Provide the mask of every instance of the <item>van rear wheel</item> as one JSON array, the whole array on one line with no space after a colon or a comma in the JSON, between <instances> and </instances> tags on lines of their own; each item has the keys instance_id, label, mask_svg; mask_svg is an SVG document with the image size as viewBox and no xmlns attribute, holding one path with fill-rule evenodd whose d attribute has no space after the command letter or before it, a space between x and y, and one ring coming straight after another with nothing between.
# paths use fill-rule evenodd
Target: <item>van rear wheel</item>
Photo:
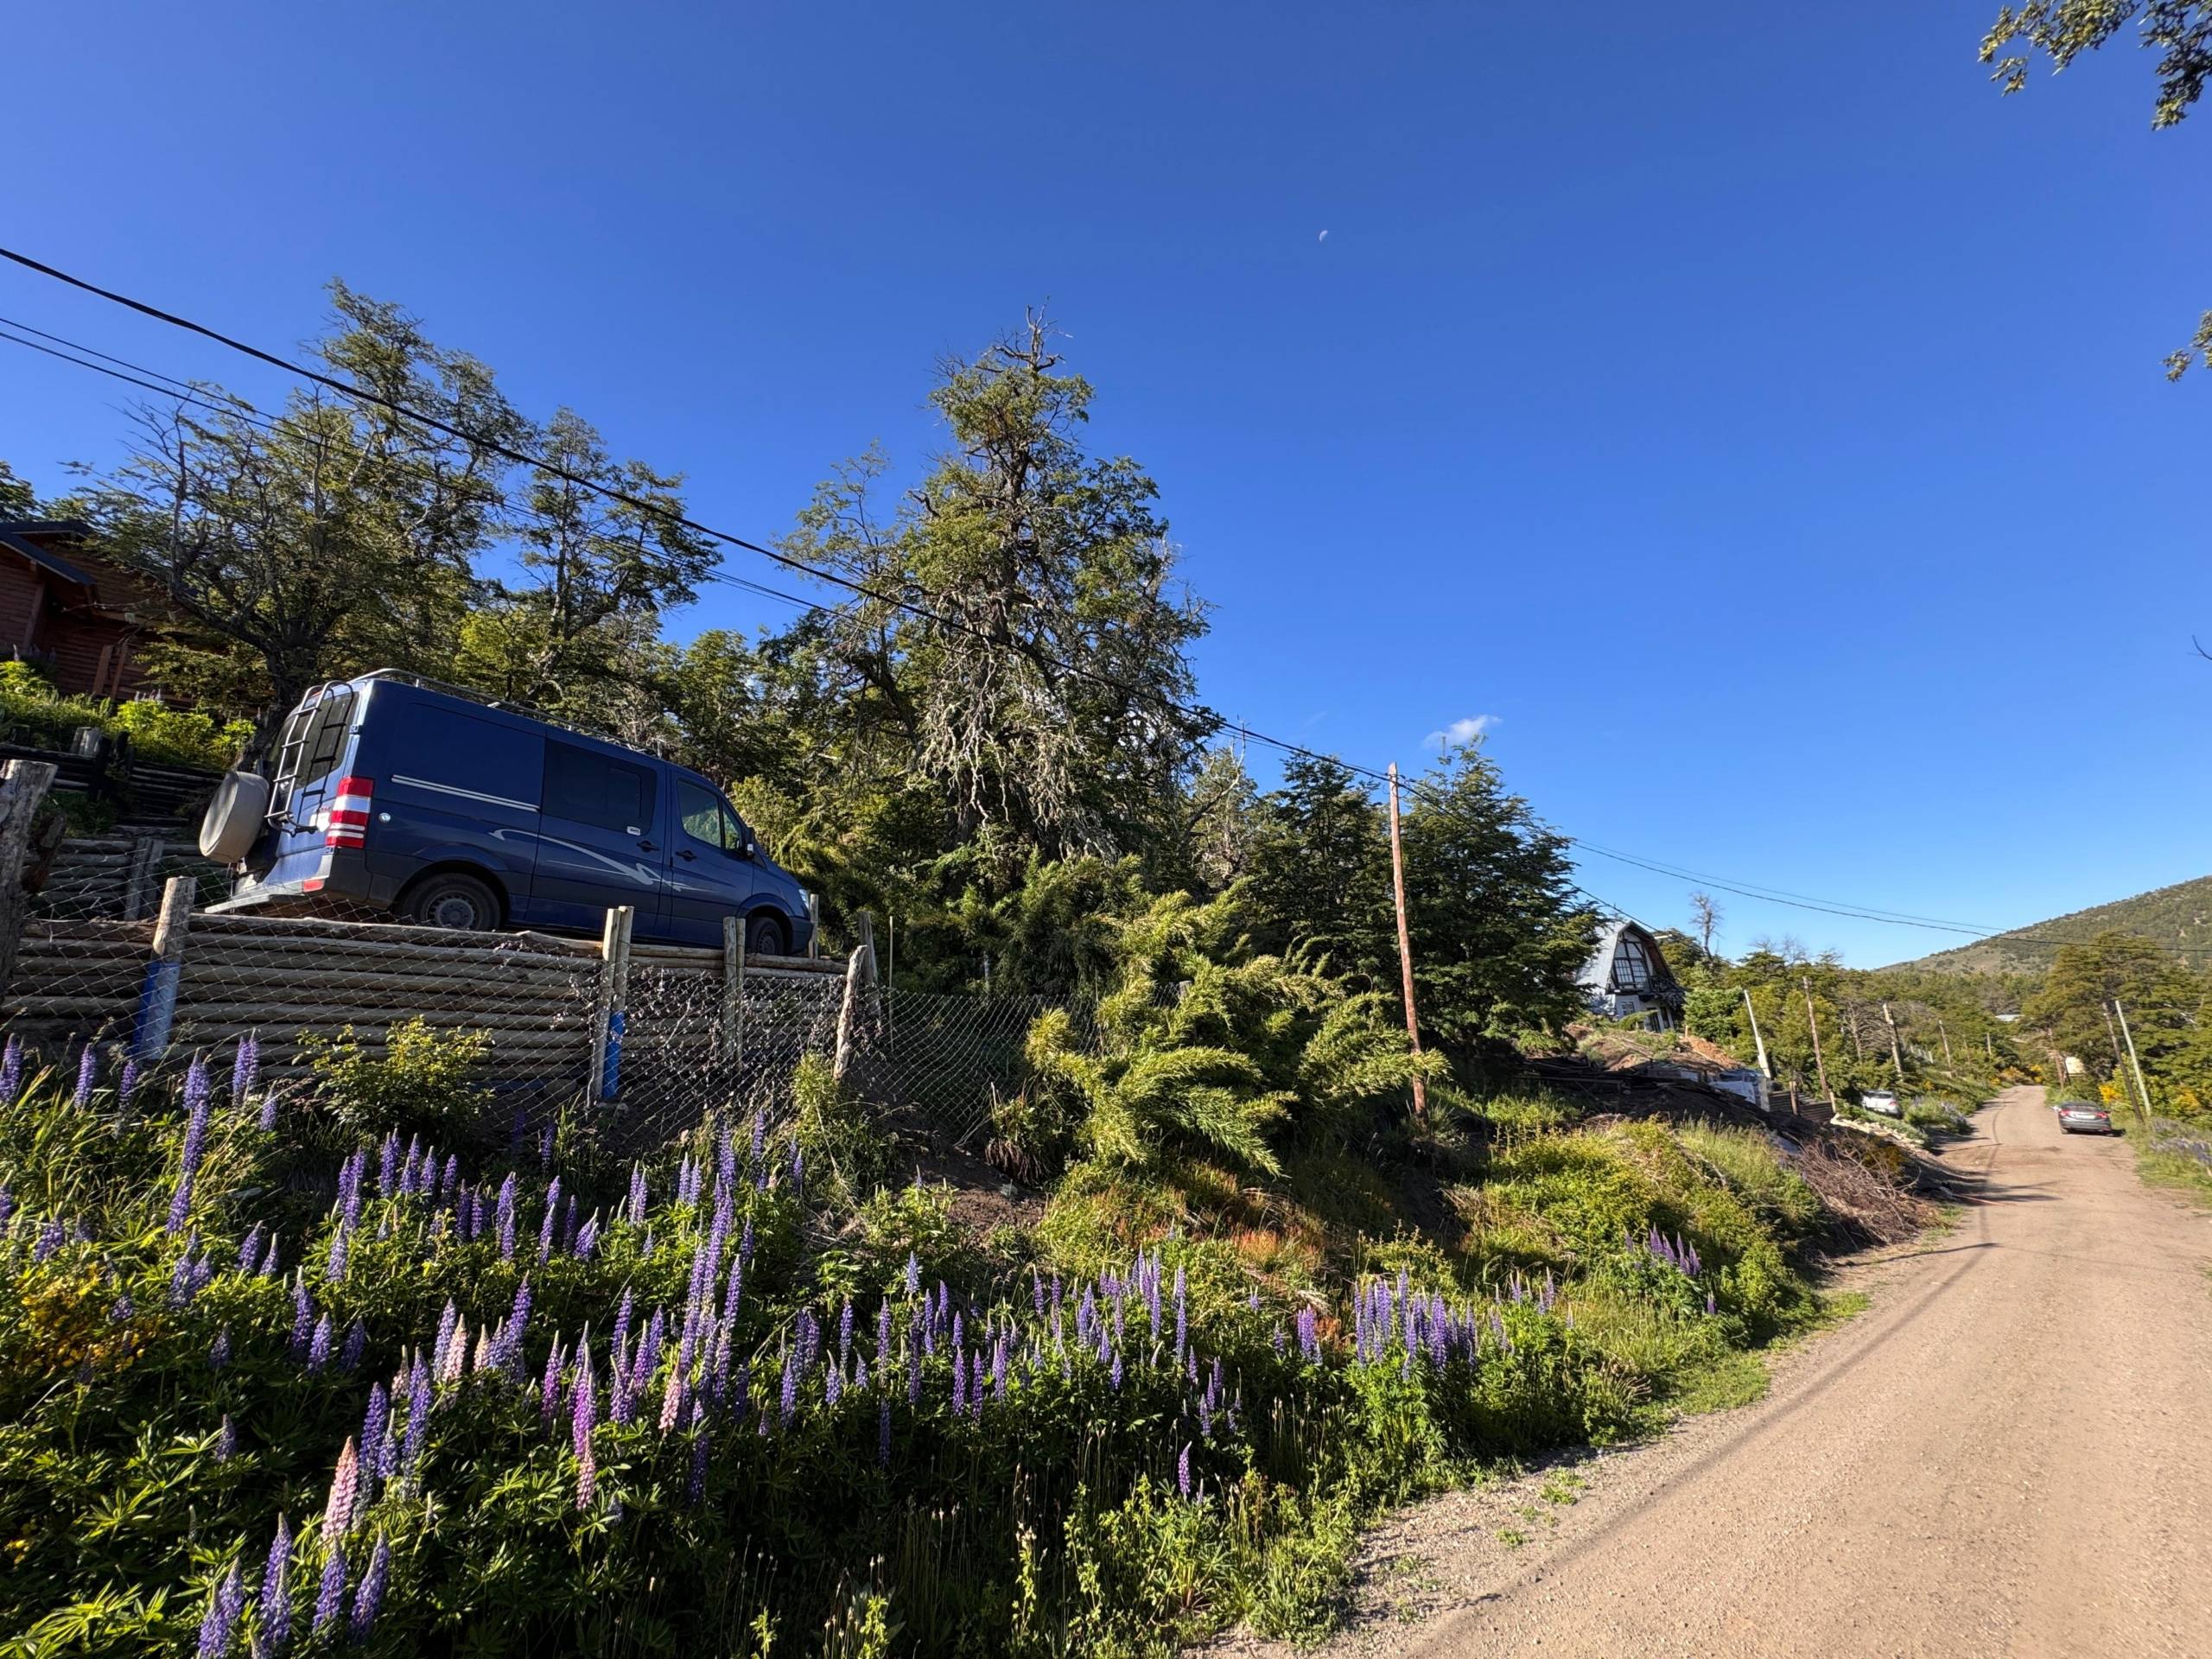
<instances>
[{"instance_id":1,"label":"van rear wheel","mask_svg":"<svg viewBox=\"0 0 2212 1659\"><path fill-rule=\"evenodd\" d=\"M402 919L417 925L461 931L488 931L498 928L501 912L497 895L485 881L467 874L450 872L434 874L416 884L402 897L397 911Z\"/></svg>"},{"instance_id":2,"label":"van rear wheel","mask_svg":"<svg viewBox=\"0 0 2212 1659\"><path fill-rule=\"evenodd\" d=\"M747 957L785 955L788 949L787 937L781 919L772 915L760 914L751 918L747 925L746 950Z\"/></svg>"}]
</instances>

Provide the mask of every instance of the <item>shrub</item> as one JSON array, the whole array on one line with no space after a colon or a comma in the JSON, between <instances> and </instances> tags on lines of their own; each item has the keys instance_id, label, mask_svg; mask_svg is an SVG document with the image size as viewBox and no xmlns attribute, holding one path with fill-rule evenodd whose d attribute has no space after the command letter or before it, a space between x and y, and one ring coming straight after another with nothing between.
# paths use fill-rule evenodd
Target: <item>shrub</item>
<instances>
[{"instance_id":1,"label":"shrub","mask_svg":"<svg viewBox=\"0 0 2212 1659\"><path fill-rule=\"evenodd\" d=\"M431 1027L418 1016L387 1027L384 1053L375 1057L363 1046L351 1025L328 1039L311 1032L302 1039L315 1075L315 1093L341 1129L356 1137L378 1138L396 1131L403 1140L416 1135L448 1147L477 1134L491 1095L475 1078L492 1042L488 1031Z\"/></svg>"}]
</instances>

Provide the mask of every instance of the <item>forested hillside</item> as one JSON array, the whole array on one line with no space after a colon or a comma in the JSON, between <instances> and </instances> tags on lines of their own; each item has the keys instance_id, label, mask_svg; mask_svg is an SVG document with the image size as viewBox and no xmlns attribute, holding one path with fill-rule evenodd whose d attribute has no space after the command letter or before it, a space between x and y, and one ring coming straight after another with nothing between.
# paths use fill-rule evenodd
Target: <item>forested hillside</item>
<instances>
[{"instance_id":1,"label":"forested hillside","mask_svg":"<svg viewBox=\"0 0 2212 1659\"><path fill-rule=\"evenodd\" d=\"M2059 944L2087 943L2103 932L2114 931L2140 938L2203 967L2212 964L2212 876L2205 876L2042 921L1897 965L1901 969L1923 969L1948 974L2042 975L2050 969Z\"/></svg>"}]
</instances>

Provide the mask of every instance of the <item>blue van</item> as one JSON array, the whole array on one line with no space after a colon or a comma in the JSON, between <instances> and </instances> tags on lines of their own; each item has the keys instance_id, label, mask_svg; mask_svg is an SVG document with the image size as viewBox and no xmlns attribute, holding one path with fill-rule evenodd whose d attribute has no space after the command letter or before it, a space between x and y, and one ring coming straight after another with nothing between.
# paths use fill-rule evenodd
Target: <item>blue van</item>
<instances>
[{"instance_id":1,"label":"blue van","mask_svg":"<svg viewBox=\"0 0 2212 1659\"><path fill-rule=\"evenodd\" d=\"M209 909L369 910L416 924L473 930L524 928L595 935L611 906L634 906L637 939L719 947L727 916L743 918L747 955L804 952L813 933L809 901L797 880L760 850L749 829L715 787L697 772L423 678L387 669L313 689L286 721L272 778L232 772L210 804L200 834L202 853L239 871L232 897Z\"/></svg>"}]
</instances>

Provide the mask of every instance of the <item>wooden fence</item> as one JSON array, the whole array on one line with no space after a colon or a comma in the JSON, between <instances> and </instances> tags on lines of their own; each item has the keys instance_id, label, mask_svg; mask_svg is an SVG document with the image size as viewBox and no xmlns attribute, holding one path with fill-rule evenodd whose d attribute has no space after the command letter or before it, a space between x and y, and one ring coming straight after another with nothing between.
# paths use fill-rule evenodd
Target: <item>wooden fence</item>
<instances>
[{"instance_id":1,"label":"wooden fence","mask_svg":"<svg viewBox=\"0 0 2212 1659\"><path fill-rule=\"evenodd\" d=\"M847 962L779 957L747 958L734 925L722 950L632 944L628 912L614 912L599 943L536 933L480 934L397 925L194 912L190 877L168 881L158 915L144 920L32 918L23 923L11 984L0 1005L0 1020L26 1042L54 1054L73 1038L117 1044L144 1063L180 1050L224 1050L251 1033L260 1039L264 1073L280 1079L308 1070L315 1042L351 1027L365 1051L384 1052L388 1027L414 1018L436 1028L481 1030L488 1038L491 1081L612 1100L652 1095L659 1106L678 1105L743 1075L749 1033L761 1061L789 1059L791 1010L802 1012L801 1048L833 1042L849 974Z\"/></svg>"}]
</instances>

